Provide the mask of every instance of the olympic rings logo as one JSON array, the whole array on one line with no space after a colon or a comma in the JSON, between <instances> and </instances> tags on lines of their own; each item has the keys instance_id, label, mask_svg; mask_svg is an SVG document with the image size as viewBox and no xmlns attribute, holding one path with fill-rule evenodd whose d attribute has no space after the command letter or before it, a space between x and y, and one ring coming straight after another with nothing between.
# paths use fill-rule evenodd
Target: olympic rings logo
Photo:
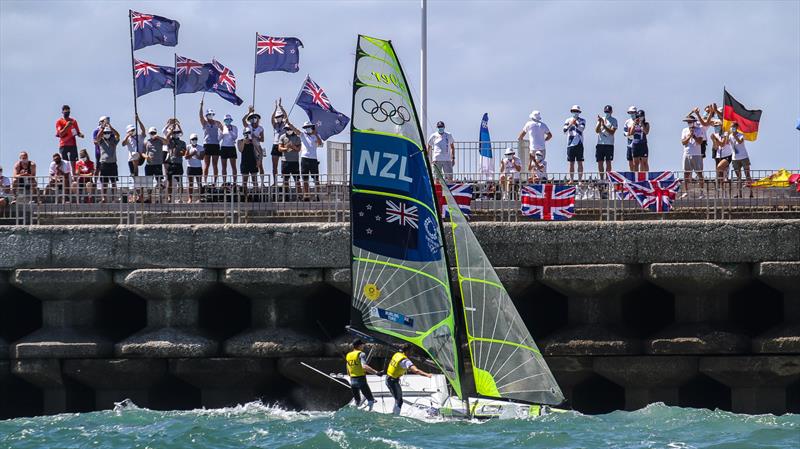
<instances>
[{"instance_id":1,"label":"olympic rings logo","mask_svg":"<svg viewBox=\"0 0 800 449\"><path fill-rule=\"evenodd\" d=\"M411 114L408 109L404 106L395 107L393 103L387 100L380 103L371 98L367 98L362 101L361 106L363 111L372 116L372 118L378 122L383 122L389 120L396 125L403 125L411 120Z\"/></svg>"}]
</instances>

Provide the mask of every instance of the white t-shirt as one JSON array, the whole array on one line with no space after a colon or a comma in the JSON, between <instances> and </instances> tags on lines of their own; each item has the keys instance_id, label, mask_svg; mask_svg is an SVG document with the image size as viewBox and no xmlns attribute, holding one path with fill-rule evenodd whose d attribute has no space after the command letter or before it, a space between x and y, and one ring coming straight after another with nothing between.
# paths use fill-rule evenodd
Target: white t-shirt
<instances>
[{"instance_id":1,"label":"white t-shirt","mask_svg":"<svg viewBox=\"0 0 800 449\"><path fill-rule=\"evenodd\" d=\"M11 186L11 183L10 178L6 177L7 176L0 175L0 188L7 188Z\"/></svg>"},{"instance_id":2,"label":"white t-shirt","mask_svg":"<svg viewBox=\"0 0 800 449\"><path fill-rule=\"evenodd\" d=\"M127 141L126 147L128 151L128 161L133 161L137 156L135 155L139 154L144 153L144 141L146 137L142 135L136 135L136 134L129 137Z\"/></svg>"},{"instance_id":3,"label":"white t-shirt","mask_svg":"<svg viewBox=\"0 0 800 449\"><path fill-rule=\"evenodd\" d=\"M632 145L632 136L627 136L628 130L632 127L634 126L634 120L630 118L628 118L624 123L624 127L623 132L626 136L627 140L627 146L630 148Z\"/></svg>"},{"instance_id":4,"label":"white t-shirt","mask_svg":"<svg viewBox=\"0 0 800 449\"><path fill-rule=\"evenodd\" d=\"M585 129L586 123L585 119L579 116L576 119L575 125L571 125L570 123L574 117L567 118L564 123L563 131L568 137L567 147L576 146L583 142L583 133Z\"/></svg>"},{"instance_id":5,"label":"white t-shirt","mask_svg":"<svg viewBox=\"0 0 800 449\"><path fill-rule=\"evenodd\" d=\"M303 132L299 135L301 142L301 148L300 157L310 159L317 159L317 148L322 147L317 145L317 135L310 135Z\"/></svg>"},{"instance_id":6,"label":"white t-shirt","mask_svg":"<svg viewBox=\"0 0 800 449\"><path fill-rule=\"evenodd\" d=\"M701 156L701 150L699 142L694 136L683 146L683 152L684 156ZM687 127L682 130L681 141L685 139L693 133L689 127Z\"/></svg>"},{"instance_id":7,"label":"white t-shirt","mask_svg":"<svg viewBox=\"0 0 800 449\"><path fill-rule=\"evenodd\" d=\"M532 163L531 174L541 179L545 179L547 176L547 161L542 160L539 167L534 160Z\"/></svg>"},{"instance_id":8,"label":"white t-shirt","mask_svg":"<svg viewBox=\"0 0 800 449\"><path fill-rule=\"evenodd\" d=\"M512 156L511 158L505 156L501 161L500 165L501 169L501 173L506 174L513 174L514 180L519 179L520 171L516 169L515 164L521 168L522 162L520 158L516 156Z\"/></svg>"},{"instance_id":9,"label":"white t-shirt","mask_svg":"<svg viewBox=\"0 0 800 449\"><path fill-rule=\"evenodd\" d=\"M72 173L71 172L71 168L70 164L66 161L62 160L60 166L62 172L66 174ZM51 176L52 176L56 175L57 169L58 167L55 161L52 161L49 168L49 172Z\"/></svg>"},{"instance_id":10,"label":"white t-shirt","mask_svg":"<svg viewBox=\"0 0 800 449\"><path fill-rule=\"evenodd\" d=\"M252 136L253 139L259 148L261 147L261 140L263 140L264 132L264 131L263 127L259 125L260 126L258 126L254 128L251 126L248 128L251 130Z\"/></svg>"},{"instance_id":11,"label":"white t-shirt","mask_svg":"<svg viewBox=\"0 0 800 449\"><path fill-rule=\"evenodd\" d=\"M730 137L733 150L732 159L735 160L741 160L748 159L749 157L748 153L743 140L741 143L737 143L736 138L737 137L741 139L744 137L743 134L737 131L736 133L731 133Z\"/></svg>"},{"instance_id":12,"label":"white t-shirt","mask_svg":"<svg viewBox=\"0 0 800 449\"><path fill-rule=\"evenodd\" d=\"M544 154L546 142L546 134L551 132L545 122L530 120L523 126L523 132L525 132L529 141L529 150L532 152L536 150L541 150Z\"/></svg>"},{"instance_id":13,"label":"white t-shirt","mask_svg":"<svg viewBox=\"0 0 800 449\"><path fill-rule=\"evenodd\" d=\"M717 150L717 158L724 158L732 155L732 149L731 140L729 139L726 144ZM713 135L716 139L721 141L728 133L722 132L721 134L715 132Z\"/></svg>"},{"instance_id":14,"label":"white t-shirt","mask_svg":"<svg viewBox=\"0 0 800 449\"><path fill-rule=\"evenodd\" d=\"M227 147L235 147L238 136L238 128L234 125L226 126L228 125L223 125L222 137L220 145Z\"/></svg>"},{"instance_id":15,"label":"white t-shirt","mask_svg":"<svg viewBox=\"0 0 800 449\"><path fill-rule=\"evenodd\" d=\"M433 161L443 162L444 161L451 161L450 149L450 145L454 143L454 140L451 134L447 132L440 134L436 132L429 137L427 143L432 147L433 155Z\"/></svg>"},{"instance_id":16,"label":"white t-shirt","mask_svg":"<svg viewBox=\"0 0 800 449\"><path fill-rule=\"evenodd\" d=\"M187 161L188 167L195 168L202 168L202 162L204 154L204 149L202 145L193 146L190 144L187 148L187 153L190 157Z\"/></svg>"}]
</instances>

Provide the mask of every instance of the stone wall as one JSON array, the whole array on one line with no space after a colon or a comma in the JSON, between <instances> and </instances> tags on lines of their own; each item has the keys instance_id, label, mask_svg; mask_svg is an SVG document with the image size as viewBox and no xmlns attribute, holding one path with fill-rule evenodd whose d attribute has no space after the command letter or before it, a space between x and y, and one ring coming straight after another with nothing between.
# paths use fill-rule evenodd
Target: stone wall
<instances>
[{"instance_id":1,"label":"stone wall","mask_svg":"<svg viewBox=\"0 0 800 449\"><path fill-rule=\"evenodd\" d=\"M215 407L259 398L296 407L334 407L347 399L347 391L298 364L305 360L329 373L342 370L340 355L348 340L342 329L349 319L349 231L345 224L273 224L269 225L200 225L0 227L0 417L106 408L127 397L149 408ZM588 412L634 409L655 401L684 406L717 407L744 413L800 411L800 220L740 220L588 223L478 223L473 227L574 408Z\"/></svg>"}]
</instances>

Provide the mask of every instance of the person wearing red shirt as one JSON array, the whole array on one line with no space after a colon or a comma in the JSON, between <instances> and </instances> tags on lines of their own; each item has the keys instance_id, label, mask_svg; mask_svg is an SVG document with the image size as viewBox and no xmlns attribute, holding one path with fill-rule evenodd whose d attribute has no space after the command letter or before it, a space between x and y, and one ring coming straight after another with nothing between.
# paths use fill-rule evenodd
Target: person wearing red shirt
<instances>
[{"instance_id":1,"label":"person wearing red shirt","mask_svg":"<svg viewBox=\"0 0 800 449\"><path fill-rule=\"evenodd\" d=\"M77 192L78 198L84 202L90 203L93 202L94 190L94 185L92 182L92 177L95 171L95 164L92 162L86 149L81 149L80 152L79 159L76 164L73 188L73 191Z\"/></svg>"},{"instance_id":2,"label":"person wearing red shirt","mask_svg":"<svg viewBox=\"0 0 800 449\"><path fill-rule=\"evenodd\" d=\"M70 118L70 109L69 105L62 105L62 113L63 117L57 120L56 125L56 135L59 139L59 153L63 159L69 161L74 171L78 158L78 154L76 141L76 137L85 138L81 132L78 123L74 118Z\"/></svg>"}]
</instances>

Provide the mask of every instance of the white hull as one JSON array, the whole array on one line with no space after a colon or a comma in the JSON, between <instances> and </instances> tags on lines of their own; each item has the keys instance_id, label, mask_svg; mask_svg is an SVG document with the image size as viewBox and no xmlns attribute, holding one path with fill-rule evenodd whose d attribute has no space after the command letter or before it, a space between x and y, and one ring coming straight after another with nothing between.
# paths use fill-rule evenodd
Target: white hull
<instances>
[{"instance_id":1,"label":"white hull","mask_svg":"<svg viewBox=\"0 0 800 449\"><path fill-rule=\"evenodd\" d=\"M448 384L444 375L435 375L431 378L412 374L408 374L401 377L400 381L403 391L403 399L404 403L401 409L401 415L416 418L424 418L440 416L447 416L485 418L523 418L540 415L559 410L544 406L520 404L496 400L469 398L469 409L471 413L467 413L467 403L449 394ZM367 382L376 401L371 411L387 414L393 414L395 402L385 383L385 376L367 375ZM366 401L358 408L367 409ZM335 377L340 377L349 381L349 377L343 375ZM350 406L356 406L355 402L351 401Z\"/></svg>"}]
</instances>

